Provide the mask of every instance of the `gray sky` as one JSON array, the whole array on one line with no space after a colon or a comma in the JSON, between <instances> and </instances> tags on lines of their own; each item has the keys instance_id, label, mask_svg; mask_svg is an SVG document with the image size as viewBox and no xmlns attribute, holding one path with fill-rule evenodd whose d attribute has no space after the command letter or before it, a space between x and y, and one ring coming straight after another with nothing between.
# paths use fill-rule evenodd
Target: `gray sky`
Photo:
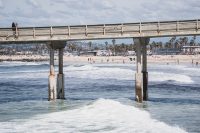
<instances>
[{"instance_id":1,"label":"gray sky","mask_svg":"<svg viewBox=\"0 0 200 133\"><path fill-rule=\"evenodd\" d=\"M108 23L116 23L129 22L148 21L168 20L189 19L196 19L200 18L200 0L0 0L0 27L10 27L12 21L16 21L22 26L38 26L61 25L89 24Z\"/></svg>"},{"instance_id":2,"label":"gray sky","mask_svg":"<svg viewBox=\"0 0 200 133\"><path fill-rule=\"evenodd\" d=\"M19 26L42 26L65 25L90 24L118 23L146 21L176 20L193 19L200 19L200 0L0 0L0 27L10 27L12 22L17 22Z\"/></svg>"}]
</instances>

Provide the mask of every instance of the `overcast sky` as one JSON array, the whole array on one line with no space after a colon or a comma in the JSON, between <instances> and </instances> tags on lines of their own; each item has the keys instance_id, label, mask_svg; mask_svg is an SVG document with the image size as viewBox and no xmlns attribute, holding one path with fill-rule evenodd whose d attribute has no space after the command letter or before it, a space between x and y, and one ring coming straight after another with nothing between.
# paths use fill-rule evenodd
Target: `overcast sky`
<instances>
[{"instance_id":1,"label":"overcast sky","mask_svg":"<svg viewBox=\"0 0 200 133\"><path fill-rule=\"evenodd\" d=\"M126 23L144 21L151 21L172 20L195 19L200 19L200 0L0 0L0 27L10 27L12 22L17 22L19 26L42 26L65 25L90 24L118 23Z\"/></svg>"},{"instance_id":2,"label":"overcast sky","mask_svg":"<svg viewBox=\"0 0 200 133\"><path fill-rule=\"evenodd\" d=\"M132 22L145 21L171 20L184 19L196 19L200 18L200 0L0 0L0 27L6 27L10 26L13 21L17 22L21 26L38 26L61 25L91 24L110 23Z\"/></svg>"}]
</instances>

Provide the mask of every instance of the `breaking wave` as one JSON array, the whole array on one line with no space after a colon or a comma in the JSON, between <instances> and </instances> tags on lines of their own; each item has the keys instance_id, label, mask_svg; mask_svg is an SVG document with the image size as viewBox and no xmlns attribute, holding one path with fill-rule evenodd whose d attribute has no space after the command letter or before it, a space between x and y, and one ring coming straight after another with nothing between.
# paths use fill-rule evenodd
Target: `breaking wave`
<instances>
[{"instance_id":1,"label":"breaking wave","mask_svg":"<svg viewBox=\"0 0 200 133\"><path fill-rule=\"evenodd\" d=\"M97 79L107 79L126 80L134 80L135 78L135 71L130 69L111 67L97 67L89 65L84 65L86 66L76 67L72 66L65 68L68 74L67 76L72 77L82 78ZM156 81L160 82L169 81L173 81L179 83L192 83L194 82L189 75L179 74L160 72L149 72L149 81Z\"/></svg>"},{"instance_id":2,"label":"breaking wave","mask_svg":"<svg viewBox=\"0 0 200 133\"><path fill-rule=\"evenodd\" d=\"M119 102L113 100L105 99L100 99L89 105L86 105L77 109L67 110L64 111L35 116L28 119L20 120L15 120L8 122L0 122L0 132L41 132L51 132L82 133L94 132L97 133L147 133L145 132L152 133L185 133L186 131L176 126L171 126L165 123L152 118L148 112L129 105L124 105Z\"/></svg>"},{"instance_id":3,"label":"breaking wave","mask_svg":"<svg viewBox=\"0 0 200 133\"><path fill-rule=\"evenodd\" d=\"M70 65L72 66L65 66L64 69L65 77L68 78L96 79L107 79L126 80L134 80L135 78L135 70L133 70L129 68L122 68L114 66L114 67L105 66L103 67L88 65L78 66L74 66ZM149 71L149 81L155 82L155 81L159 82L172 81L176 83L184 83L189 84L194 82L190 76L183 73L184 74L180 74L164 72L151 71L150 73ZM47 78L48 76L49 71L46 67L44 68L37 68L26 70L21 69L17 69L12 71L0 71L0 74L4 74L3 77L6 78L36 78L38 77L43 78ZM39 64L42 65L44 64Z\"/></svg>"}]
</instances>

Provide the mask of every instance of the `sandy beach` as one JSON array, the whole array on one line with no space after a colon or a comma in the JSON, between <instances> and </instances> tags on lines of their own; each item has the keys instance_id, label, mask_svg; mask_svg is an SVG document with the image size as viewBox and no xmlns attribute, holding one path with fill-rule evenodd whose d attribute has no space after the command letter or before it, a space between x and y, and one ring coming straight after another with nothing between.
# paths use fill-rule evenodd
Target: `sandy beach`
<instances>
[{"instance_id":1,"label":"sandy beach","mask_svg":"<svg viewBox=\"0 0 200 133\"><path fill-rule=\"evenodd\" d=\"M136 56L96 56L67 56L65 55L63 59L64 59L64 62L77 63L105 63L119 63L123 64L131 63L135 63L136 57ZM200 62L200 55L153 55L147 57L149 63L177 63L175 64L184 63L188 63L199 64ZM43 56L39 55L10 55L12 56L6 55L1 55L0 57L0 61L17 61L30 62L47 61L49 60L49 56L47 55ZM55 56L55 60L58 60L58 58L59 57Z\"/></svg>"}]
</instances>

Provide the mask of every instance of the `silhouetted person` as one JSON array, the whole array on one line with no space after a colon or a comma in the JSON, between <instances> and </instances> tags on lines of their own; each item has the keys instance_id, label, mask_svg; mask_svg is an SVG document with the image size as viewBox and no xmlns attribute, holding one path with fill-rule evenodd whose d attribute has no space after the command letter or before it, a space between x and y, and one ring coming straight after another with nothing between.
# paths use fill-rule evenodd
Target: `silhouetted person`
<instances>
[{"instance_id":1,"label":"silhouetted person","mask_svg":"<svg viewBox=\"0 0 200 133\"><path fill-rule=\"evenodd\" d=\"M17 36L17 25L19 24L12 22L12 28L13 34L16 38Z\"/></svg>"},{"instance_id":2,"label":"silhouetted person","mask_svg":"<svg viewBox=\"0 0 200 133\"><path fill-rule=\"evenodd\" d=\"M13 21L12 23L12 27L13 35L17 34L16 33L16 25Z\"/></svg>"},{"instance_id":3,"label":"silhouetted person","mask_svg":"<svg viewBox=\"0 0 200 133\"><path fill-rule=\"evenodd\" d=\"M15 31L16 27L15 23L13 21L12 23L12 30Z\"/></svg>"}]
</instances>

